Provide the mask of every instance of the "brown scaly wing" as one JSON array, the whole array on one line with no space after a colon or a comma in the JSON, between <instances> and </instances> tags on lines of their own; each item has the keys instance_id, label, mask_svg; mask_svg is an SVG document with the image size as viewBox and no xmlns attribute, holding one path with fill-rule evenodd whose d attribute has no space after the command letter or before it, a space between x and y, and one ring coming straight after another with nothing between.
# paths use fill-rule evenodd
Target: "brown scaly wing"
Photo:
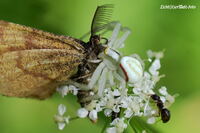
<instances>
[{"instance_id":1,"label":"brown scaly wing","mask_svg":"<svg viewBox=\"0 0 200 133\"><path fill-rule=\"evenodd\" d=\"M82 59L85 57L84 53L84 49L78 40L76 40L70 37L63 36L59 36L46 32L45 32L28 27L3 21L0 21L0 93L7 96L22 97L32 97L42 99L49 97L55 90L56 86L58 86L61 82L65 81L76 72L78 65L82 63Z\"/></svg>"}]
</instances>

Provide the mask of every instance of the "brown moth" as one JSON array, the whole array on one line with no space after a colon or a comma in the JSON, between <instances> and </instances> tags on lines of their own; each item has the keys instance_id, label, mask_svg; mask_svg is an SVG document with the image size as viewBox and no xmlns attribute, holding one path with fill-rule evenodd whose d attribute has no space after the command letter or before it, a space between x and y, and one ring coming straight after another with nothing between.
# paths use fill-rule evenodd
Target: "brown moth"
<instances>
[{"instance_id":1,"label":"brown moth","mask_svg":"<svg viewBox=\"0 0 200 133\"><path fill-rule=\"evenodd\" d=\"M88 43L82 41L71 37L65 36L61 36L17 24L12 23L0 20L0 94L7 96L22 97L30 97L34 98L43 99L47 98L53 94L57 86L62 84L70 79L79 82L86 83L85 77L89 77L98 64L92 64L87 61L89 59L97 59L97 55L101 52L102 48L100 44L100 36L95 34L103 27L103 23L100 21L99 17L104 15L111 6L105 5L102 6L98 6L94 16L91 28L91 35L90 39Z\"/></svg>"}]
</instances>

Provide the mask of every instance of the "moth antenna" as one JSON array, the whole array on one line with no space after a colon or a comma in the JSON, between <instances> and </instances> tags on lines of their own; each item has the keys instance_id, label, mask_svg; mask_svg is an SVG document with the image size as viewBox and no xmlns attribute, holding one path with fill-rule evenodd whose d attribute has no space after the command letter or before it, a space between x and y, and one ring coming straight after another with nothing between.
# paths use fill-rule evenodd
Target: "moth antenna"
<instances>
[{"instance_id":1,"label":"moth antenna","mask_svg":"<svg viewBox=\"0 0 200 133\"><path fill-rule=\"evenodd\" d=\"M91 30L91 34L92 36L96 33L101 30L110 22L110 18L111 18L113 11L113 7L115 7L111 4L104 4L106 5L98 6L96 10L92 21Z\"/></svg>"}]
</instances>

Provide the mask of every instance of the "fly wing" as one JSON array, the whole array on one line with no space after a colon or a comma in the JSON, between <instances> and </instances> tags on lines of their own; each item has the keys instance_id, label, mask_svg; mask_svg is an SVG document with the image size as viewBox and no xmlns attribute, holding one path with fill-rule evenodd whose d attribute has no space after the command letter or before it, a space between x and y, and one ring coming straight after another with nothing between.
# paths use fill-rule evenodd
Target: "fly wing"
<instances>
[{"instance_id":1,"label":"fly wing","mask_svg":"<svg viewBox=\"0 0 200 133\"><path fill-rule=\"evenodd\" d=\"M78 40L69 37L63 36L59 36L46 32L45 32L28 27L3 21L0 21L0 93L7 96L24 97L33 97L37 98L42 99L49 97L54 92L56 87L63 82L68 80L77 70L78 66L82 63L83 58L85 57L84 53L84 49Z\"/></svg>"}]
</instances>

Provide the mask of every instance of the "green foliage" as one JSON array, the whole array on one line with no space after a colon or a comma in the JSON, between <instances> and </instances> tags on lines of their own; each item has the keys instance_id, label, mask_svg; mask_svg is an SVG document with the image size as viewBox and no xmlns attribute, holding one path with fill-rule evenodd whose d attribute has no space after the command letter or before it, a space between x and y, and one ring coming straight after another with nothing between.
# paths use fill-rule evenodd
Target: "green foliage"
<instances>
[{"instance_id":1,"label":"green foliage","mask_svg":"<svg viewBox=\"0 0 200 133\"><path fill-rule=\"evenodd\" d=\"M195 123L199 123L199 106L199 92L200 82L199 84L200 74L200 37L200 25L200 0L183 0L179 1L171 0L159 0L151 1L147 0L143 1L129 0L115 0L109 1L115 5L113 19L114 20L118 20L125 26L129 27L133 31L126 43L126 48L123 50L125 54L138 53L144 58L148 49L157 50L157 51L165 49L165 56L162 62L163 65L161 69L162 73L166 74L166 78L162 79L160 84L163 84L167 86L172 94L179 93L180 95L177 99L176 103L170 108L172 111L172 119L167 125L160 122L155 126L159 128L159 131L149 128L149 126L142 121L137 119L130 121L130 126L127 130L141 133L142 129L146 129L147 133L155 133L159 132L168 133L176 133L178 132L187 133L187 128L191 126L190 131L196 131L200 130L199 126L196 126ZM46 31L72 36L76 38L80 37L85 33L89 31L92 18L97 5L100 4L107 4L107 1L81 0L58 0L54 1L42 0L0 0L0 19L9 21L45 30ZM70 132L80 133L85 132L100 132L103 127L103 122L96 126L88 120L76 120L69 124L67 128L63 131L58 131L55 124L53 122L53 117L57 110L58 103L66 103L68 112L73 115L75 110L79 106L73 97L62 99L55 96L52 98L45 101L40 101L29 99L8 98L1 96L0 99L0 133L23 133L27 132L32 133L47 133L51 132L55 133ZM160 10L160 4L181 4L196 5L198 9L190 10ZM194 96L196 99L192 100ZM183 121L189 121L186 123Z\"/></svg>"}]
</instances>

